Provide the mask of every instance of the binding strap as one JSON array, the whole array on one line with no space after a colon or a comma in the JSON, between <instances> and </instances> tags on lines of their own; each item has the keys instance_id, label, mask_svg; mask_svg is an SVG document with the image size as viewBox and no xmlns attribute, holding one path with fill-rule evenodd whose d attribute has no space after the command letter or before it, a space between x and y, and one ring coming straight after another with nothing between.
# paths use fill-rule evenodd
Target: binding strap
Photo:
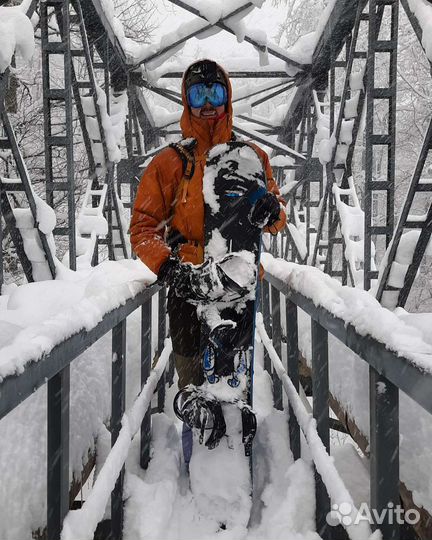
<instances>
[{"instance_id":1,"label":"binding strap","mask_svg":"<svg viewBox=\"0 0 432 540\"><path fill-rule=\"evenodd\" d=\"M195 169L195 157L192 149L196 146L197 142L194 138L191 141L186 143L182 141L175 143L171 143L169 146L173 148L178 154L182 160L183 166L183 174L180 182L181 188L181 200L185 201L186 197L188 184L192 177L194 173Z\"/></svg>"},{"instance_id":2,"label":"binding strap","mask_svg":"<svg viewBox=\"0 0 432 540\"><path fill-rule=\"evenodd\" d=\"M196 140L195 139L191 140L193 141L186 144L182 144L182 141L170 144L169 146L173 148L179 155L182 160L183 164L183 175L182 179L189 181L192 177L194 173L195 165L195 160L193 150L196 144Z\"/></svg>"}]
</instances>

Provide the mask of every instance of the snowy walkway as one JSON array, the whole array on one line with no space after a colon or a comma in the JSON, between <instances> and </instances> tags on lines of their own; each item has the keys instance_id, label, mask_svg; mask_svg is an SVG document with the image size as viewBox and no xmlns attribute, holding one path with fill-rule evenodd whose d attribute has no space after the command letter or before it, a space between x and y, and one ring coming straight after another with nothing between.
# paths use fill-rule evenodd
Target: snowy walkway
<instances>
[{"instance_id":1,"label":"snowy walkway","mask_svg":"<svg viewBox=\"0 0 432 540\"><path fill-rule=\"evenodd\" d=\"M294 463L289 446L287 417L285 412L276 411L273 407L270 377L261 367L262 349L258 348L255 380L254 405L258 419L257 439L254 445L255 499L253 503L249 529L237 525L222 531L218 523L207 518L199 509L199 503L191 492L181 459L180 424L175 418L171 405L176 390L174 385L167 395L166 414L153 415L153 456L147 471L139 469L139 439L135 439L127 462L126 491L125 540L186 540L220 538L237 540L262 538L300 540L316 540L320 538L315 532L315 493L313 469L310 463L301 459ZM203 469L202 482L204 489L208 479ZM220 475L227 474L225 468L219 471ZM240 512L249 510L243 507Z\"/></svg>"}]
</instances>

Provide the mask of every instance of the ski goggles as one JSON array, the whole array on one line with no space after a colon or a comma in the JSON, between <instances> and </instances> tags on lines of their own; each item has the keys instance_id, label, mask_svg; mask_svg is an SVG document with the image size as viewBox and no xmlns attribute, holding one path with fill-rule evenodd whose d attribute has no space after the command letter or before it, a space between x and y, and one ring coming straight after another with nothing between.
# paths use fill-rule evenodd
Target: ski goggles
<instances>
[{"instance_id":1,"label":"ski goggles","mask_svg":"<svg viewBox=\"0 0 432 540\"><path fill-rule=\"evenodd\" d=\"M227 104L227 91L225 86L220 83L216 82L209 85L204 84L206 83L198 83L191 86L187 91L187 98L189 105L193 108L200 108L204 106L207 101L214 107L218 107Z\"/></svg>"}]
</instances>

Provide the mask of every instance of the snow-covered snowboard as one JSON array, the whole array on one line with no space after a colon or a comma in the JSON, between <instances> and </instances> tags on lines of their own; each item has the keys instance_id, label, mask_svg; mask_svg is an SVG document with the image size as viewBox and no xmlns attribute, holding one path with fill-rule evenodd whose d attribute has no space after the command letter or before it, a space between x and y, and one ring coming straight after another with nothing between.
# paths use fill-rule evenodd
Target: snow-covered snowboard
<instances>
[{"instance_id":1,"label":"snow-covered snowboard","mask_svg":"<svg viewBox=\"0 0 432 540\"><path fill-rule=\"evenodd\" d=\"M198 305L198 312L202 325L203 367L207 381L195 391L204 399L220 403L225 423L225 435L214 444L206 433L194 431L194 443L190 468L191 488L202 513L229 528L247 525L250 513L252 482L250 471L250 459L257 421L252 410L255 310L260 252L261 230L250 223L249 216L255 202L266 193L266 177L260 157L252 146L244 142L235 141L213 147L208 156L203 181L205 209L205 229L204 268L208 267L209 301Z\"/></svg>"}]
</instances>

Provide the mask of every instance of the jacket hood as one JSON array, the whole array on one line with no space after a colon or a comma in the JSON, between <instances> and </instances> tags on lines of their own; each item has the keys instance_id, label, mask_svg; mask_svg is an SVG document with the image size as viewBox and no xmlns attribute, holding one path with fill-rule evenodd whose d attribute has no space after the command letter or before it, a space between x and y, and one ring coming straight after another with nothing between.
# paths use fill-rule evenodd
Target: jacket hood
<instances>
[{"instance_id":1,"label":"jacket hood","mask_svg":"<svg viewBox=\"0 0 432 540\"><path fill-rule=\"evenodd\" d=\"M216 120L210 120L194 117L187 102L185 79L186 69L182 82L182 100L184 109L181 117L180 124L183 137L187 138L191 137L197 140L198 152L203 153L213 146L219 144L226 143L231 139L232 133L233 114L232 103L232 87L228 76L225 70L219 64L218 66L224 76L227 90L228 99L224 116Z\"/></svg>"}]
</instances>

